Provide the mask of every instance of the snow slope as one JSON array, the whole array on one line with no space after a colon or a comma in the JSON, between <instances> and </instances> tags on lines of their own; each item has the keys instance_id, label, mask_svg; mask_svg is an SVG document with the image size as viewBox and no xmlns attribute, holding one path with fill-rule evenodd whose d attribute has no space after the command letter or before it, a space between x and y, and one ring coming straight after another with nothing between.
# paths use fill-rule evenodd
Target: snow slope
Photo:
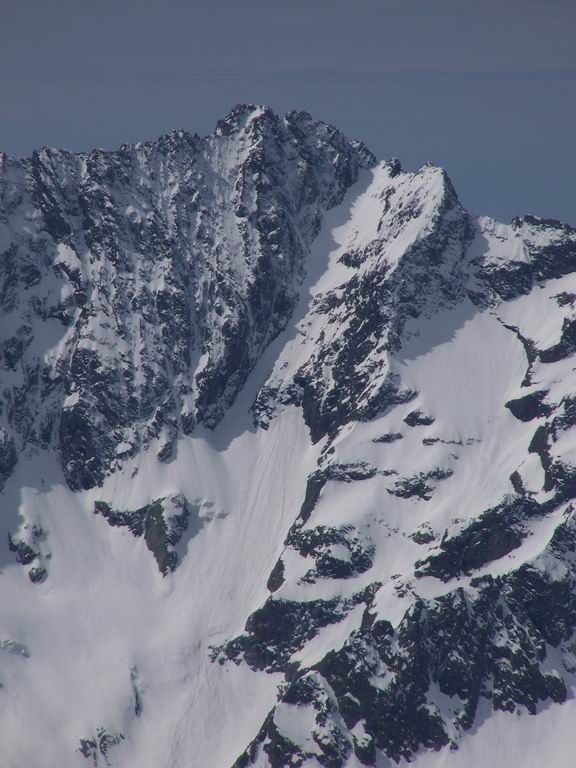
<instances>
[{"instance_id":1,"label":"snow slope","mask_svg":"<svg viewBox=\"0 0 576 768\"><path fill-rule=\"evenodd\" d=\"M120 765L226 765L243 748L244 734L255 728L274 700L278 677L260 679L241 670L222 669L208 660L208 646L243 628L245 618L265 595L265 578L274 561L285 528L296 515L300 501L299 480L315 465L306 430L298 413L286 413L269 432L245 432L221 449L207 438L186 438L179 447L177 460L168 465L159 464L151 452L111 477L99 491L77 495L66 488L60 470L44 458L19 467L4 492L7 503L13 503L24 518L47 530L45 545L50 554L48 580L34 587L21 567L2 568L3 637L26 646L28 656L3 654L2 760L13 766L84 764L77 751L81 739L94 736L98 727L127 736L117 749ZM93 500L108 500L130 509L160 495L182 493L195 504L196 514L189 524L181 568L163 578L142 540L110 526L93 512ZM135 718L135 685L142 712ZM229 740L222 740L220 726L229 733ZM23 724L28 734L23 744Z\"/></svg>"}]
</instances>

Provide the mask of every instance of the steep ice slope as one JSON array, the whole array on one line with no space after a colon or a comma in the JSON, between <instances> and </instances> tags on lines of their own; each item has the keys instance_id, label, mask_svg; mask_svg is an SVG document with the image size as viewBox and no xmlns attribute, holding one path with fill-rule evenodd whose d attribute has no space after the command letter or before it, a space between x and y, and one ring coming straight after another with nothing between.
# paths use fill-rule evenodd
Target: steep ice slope
<instances>
[{"instance_id":1,"label":"steep ice slope","mask_svg":"<svg viewBox=\"0 0 576 768\"><path fill-rule=\"evenodd\" d=\"M431 166L404 173L396 161L376 165L365 148L300 112L281 120L265 108L240 106L205 140L178 131L154 143L82 156L45 150L23 165L4 159L2 219L2 467L0 577L0 765L230 768L234 766L386 766L411 760L418 766L565 764L570 744L576 622L573 499L576 494L573 386L576 232L557 223L524 216L507 225L471 217L461 206L445 172Z\"/></svg>"}]
</instances>

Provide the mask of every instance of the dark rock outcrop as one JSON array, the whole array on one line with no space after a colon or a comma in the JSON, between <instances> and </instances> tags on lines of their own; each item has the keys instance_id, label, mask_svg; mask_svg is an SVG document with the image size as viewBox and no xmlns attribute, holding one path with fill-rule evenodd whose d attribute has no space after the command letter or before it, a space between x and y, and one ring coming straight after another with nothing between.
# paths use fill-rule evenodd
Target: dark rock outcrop
<instances>
[{"instance_id":1,"label":"dark rock outcrop","mask_svg":"<svg viewBox=\"0 0 576 768\"><path fill-rule=\"evenodd\" d=\"M174 548L178 543L187 529L190 510L187 500L181 494L171 497L165 497L158 499L143 507L132 511L117 511L105 502L95 502L94 512L101 515L113 526L128 527L134 536L138 537L143 536L149 549L156 559L160 572L164 575L175 569L178 563L178 556Z\"/></svg>"}]
</instances>

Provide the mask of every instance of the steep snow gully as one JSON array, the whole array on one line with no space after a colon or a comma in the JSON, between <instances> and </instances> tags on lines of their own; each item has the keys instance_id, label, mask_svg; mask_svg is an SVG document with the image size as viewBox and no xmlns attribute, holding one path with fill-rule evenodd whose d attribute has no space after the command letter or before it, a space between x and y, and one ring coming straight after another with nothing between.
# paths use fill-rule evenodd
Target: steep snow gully
<instances>
[{"instance_id":1,"label":"steep snow gully","mask_svg":"<svg viewBox=\"0 0 576 768\"><path fill-rule=\"evenodd\" d=\"M569 766L573 764L576 667L576 229L528 215L506 225L465 211L444 171L431 165L406 173L396 160L379 163L364 146L300 111L281 118L265 107L239 104L206 139L177 130L155 141L81 155L42 148L26 161L0 156L0 764L7 768L239 768L413 766L428 768Z\"/></svg>"}]
</instances>

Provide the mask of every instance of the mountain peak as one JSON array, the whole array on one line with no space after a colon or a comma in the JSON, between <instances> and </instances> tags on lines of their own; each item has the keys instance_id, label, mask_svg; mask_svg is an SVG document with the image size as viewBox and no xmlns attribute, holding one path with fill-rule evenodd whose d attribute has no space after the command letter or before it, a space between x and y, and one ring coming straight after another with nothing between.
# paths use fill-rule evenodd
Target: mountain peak
<instances>
[{"instance_id":1,"label":"mountain peak","mask_svg":"<svg viewBox=\"0 0 576 768\"><path fill-rule=\"evenodd\" d=\"M395 159L379 163L362 143L300 110L279 118L266 106L239 103L206 139L178 128L150 142L86 154L44 149L24 161L0 159L0 622L0 704L7 707L0 735L5 764L58 768L76 765L215 768L300 765L337 767L442 760L502 765L501 733L522 746L532 732L557 739L563 711L571 731L576 625L576 472L575 468L576 230L529 215L508 224L469 216L444 170L431 165L406 172Z\"/></svg>"},{"instance_id":2,"label":"mountain peak","mask_svg":"<svg viewBox=\"0 0 576 768\"><path fill-rule=\"evenodd\" d=\"M248 103L240 103L233 107L226 117L218 121L215 132L217 136L227 136L243 129L246 130L251 124L266 121L273 123L278 123L278 118L270 107L263 105L259 105Z\"/></svg>"}]
</instances>

